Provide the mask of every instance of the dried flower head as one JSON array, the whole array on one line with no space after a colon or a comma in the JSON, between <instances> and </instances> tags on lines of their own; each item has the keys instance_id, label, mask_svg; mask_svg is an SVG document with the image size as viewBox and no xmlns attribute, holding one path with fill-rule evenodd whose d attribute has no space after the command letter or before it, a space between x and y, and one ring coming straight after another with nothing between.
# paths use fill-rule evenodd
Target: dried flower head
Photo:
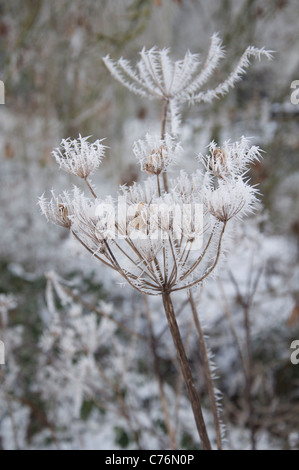
<instances>
[{"instance_id":1,"label":"dried flower head","mask_svg":"<svg viewBox=\"0 0 299 470\"><path fill-rule=\"evenodd\" d=\"M0 294L0 326L6 326L8 322L8 313L9 311L14 309L17 305L17 303L16 299L13 295L9 294Z\"/></svg>"},{"instance_id":2,"label":"dried flower head","mask_svg":"<svg viewBox=\"0 0 299 470\"><path fill-rule=\"evenodd\" d=\"M134 143L133 151L140 164L141 170L150 175L158 175L163 172L165 172L170 164L175 162L179 154L182 150L180 145L174 142L174 139L170 135L166 134L164 139L163 139L147 134L144 140L139 140Z\"/></svg>"},{"instance_id":3,"label":"dried flower head","mask_svg":"<svg viewBox=\"0 0 299 470\"><path fill-rule=\"evenodd\" d=\"M199 155L199 159L205 162L206 170L215 176L224 179L236 175L244 175L248 170L250 164L260 159L262 151L258 146L250 146L250 140L243 136L239 141L232 143L229 141L224 142L223 146L220 149L214 141L210 143L208 147L210 152L208 156Z\"/></svg>"},{"instance_id":4,"label":"dried flower head","mask_svg":"<svg viewBox=\"0 0 299 470\"><path fill-rule=\"evenodd\" d=\"M62 139L60 147L53 151L53 155L62 169L81 178L85 179L98 168L104 156L104 152L106 147L102 144L102 140L97 140L93 143L87 142L90 136L82 138L79 133L79 138L74 140L69 139Z\"/></svg>"},{"instance_id":5,"label":"dried flower head","mask_svg":"<svg viewBox=\"0 0 299 470\"><path fill-rule=\"evenodd\" d=\"M206 58L202 66L198 55L188 51L182 60L172 61L169 56L169 49L158 50L156 47L149 50L142 49L140 53L141 58L134 69L129 62L121 57L118 61L112 61L108 55L103 59L106 66L114 77L133 92L144 97L157 98L168 103L167 114L172 133L176 134L180 120L179 115L179 105L183 103L198 103L203 102L208 103L227 94L241 78L250 64L250 57L261 59L262 55L271 60L271 51L250 46L245 51L234 69L225 80L212 89L203 91L202 87L207 83L217 68L221 59L226 55L220 38L215 33L211 39L210 47Z\"/></svg>"}]
</instances>

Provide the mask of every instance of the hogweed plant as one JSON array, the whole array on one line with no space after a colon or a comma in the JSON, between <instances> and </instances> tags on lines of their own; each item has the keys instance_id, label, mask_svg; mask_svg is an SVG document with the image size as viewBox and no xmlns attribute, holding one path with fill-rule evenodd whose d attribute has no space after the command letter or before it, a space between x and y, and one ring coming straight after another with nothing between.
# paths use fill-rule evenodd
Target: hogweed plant
<instances>
[{"instance_id":1,"label":"hogweed plant","mask_svg":"<svg viewBox=\"0 0 299 470\"><path fill-rule=\"evenodd\" d=\"M168 179L168 170L179 158L183 151L176 139L180 122L180 107L185 103L209 102L226 94L242 76L249 65L250 57L272 57L268 51L251 47L247 48L236 67L225 80L214 88L203 92L202 87L208 82L225 53L218 35L213 35L206 59L201 68L198 55L187 52L183 60L173 62L170 58L168 49L159 50L155 48L141 51L141 58L134 69L124 58L114 62L108 57L104 58L104 62L114 77L136 94L149 98L159 98L164 105L160 136L146 135L144 139L134 143L133 151L139 163L141 172L148 174L143 182L120 187L118 200L109 196L104 199L99 198L90 179L91 174L98 168L104 155L105 147L100 140L90 143L89 138L63 139L60 146L53 154L60 167L84 180L92 196L88 197L77 187L56 196L53 190L50 201L42 195L39 201L42 212L48 220L69 230L78 241L95 258L122 276L126 282L142 294L161 296L170 331L176 350L203 449L212 449L204 419L201 405L178 324L172 299L172 293L184 290L188 292L205 366L217 437L217 447L221 450L221 434L219 413L208 356L191 289L199 285L214 272L223 250L223 238L228 222L234 218L241 218L253 210L256 200L257 190L249 184L247 174L248 166L261 157L261 150L244 137L235 143L227 142L220 146L214 142L210 143L207 155L198 155L199 168L189 176L182 168L177 177Z\"/></svg>"}]
</instances>

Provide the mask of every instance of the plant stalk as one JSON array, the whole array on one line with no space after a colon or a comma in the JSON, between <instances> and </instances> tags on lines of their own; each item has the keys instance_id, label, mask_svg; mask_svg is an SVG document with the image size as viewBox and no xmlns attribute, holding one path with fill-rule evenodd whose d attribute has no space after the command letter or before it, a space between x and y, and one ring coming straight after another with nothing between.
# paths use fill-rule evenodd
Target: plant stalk
<instances>
[{"instance_id":1,"label":"plant stalk","mask_svg":"<svg viewBox=\"0 0 299 470\"><path fill-rule=\"evenodd\" d=\"M202 412L201 406L188 360L181 336L177 322L171 298L169 292L164 291L162 294L164 308L172 337L176 350L179 362L191 404L199 436L202 444L203 450L211 450L211 446Z\"/></svg>"}]
</instances>

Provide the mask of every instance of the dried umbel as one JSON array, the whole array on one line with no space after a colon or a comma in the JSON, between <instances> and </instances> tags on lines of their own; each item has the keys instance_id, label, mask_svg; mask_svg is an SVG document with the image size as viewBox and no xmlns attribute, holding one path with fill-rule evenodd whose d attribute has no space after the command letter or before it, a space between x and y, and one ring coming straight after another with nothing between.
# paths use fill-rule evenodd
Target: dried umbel
<instances>
[{"instance_id":1,"label":"dried umbel","mask_svg":"<svg viewBox=\"0 0 299 470\"><path fill-rule=\"evenodd\" d=\"M62 169L83 179L85 179L95 171L99 166L104 156L105 149L106 147L102 144L102 140L97 140L93 143L87 142L90 136L82 138L80 134L78 139L72 140L70 138L62 140L59 148L58 148L53 151L53 155Z\"/></svg>"},{"instance_id":2,"label":"dried umbel","mask_svg":"<svg viewBox=\"0 0 299 470\"><path fill-rule=\"evenodd\" d=\"M0 294L0 330L1 332L1 327L4 328L7 326L8 320L8 313L9 311L14 309L17 305L17 303L16 299L13 295L9 294Z\"/></svg>"},{"instance_id":3,"label":"dried umbel","mask_svg":"<svg viewBox=\"0 0 299 470\"><path fill-rule=\"evenodd\" d=\"M220 39L214 34L207 58L201 69L198 56L187 52L183 60L174 62L169 59L169 50L143 50L135 71L124 58L114 63L107 56L104 60L113 75L126 86L139 95L158 98L164 101L164 111L161 126L161 137L146 135L144 139L135 142L133 149L142 169L149 176L142 183L120 188L118 202L109 197L101 201L87 178L99 165L103 157L104 147L99 140L92 144L80 136L77 140L62 140L61 149L53 152L61 168L84 179L93 197L88 199L76 186L72 194L66 192L57 198L53 193L51 201L40 198L41 210L48 220L69 229L77 240L98 260L121 275L130 285L143 294L162 296L164 308L187 389L201 442L204 449L211 448L199 400L177 322L170 293L187 289L192 300L191 288L200 284L215 271L221 254L224 232L229 221L235 217L240 218L255 208L257 190L250 185L246 175L250 164L261 157L261 152L258 147L250 145L249 140L243 137L236 143L225 142L221 147L213 141L209 146L209 155L199 156L204 172L199 169L190 176L182 170L177 178L168 179L167 170L182 150L174 138L179 122L179 105L183 103L209 102L227 93L244 73L249 64L249 57L271 56L267 50L248 47L235 69L226 80L213 89L202 91L202 87L210 78L224 54ZM221 449L221 435L215 395L209 392L213 406L213 413L217 437L217 446ZM194 303L190 300L194 312Z\"/></svg>"}]
</instances>

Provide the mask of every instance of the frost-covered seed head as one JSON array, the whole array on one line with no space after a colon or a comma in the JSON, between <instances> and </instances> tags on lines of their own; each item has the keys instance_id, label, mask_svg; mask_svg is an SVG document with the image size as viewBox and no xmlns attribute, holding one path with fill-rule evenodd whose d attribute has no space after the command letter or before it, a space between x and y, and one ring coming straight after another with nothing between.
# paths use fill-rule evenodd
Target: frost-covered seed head
<instances>
[{"instance_id":1,"label":"frost-covered seed head","mask_svg":"<svg viewBox=\"0 0 299 470\"><path fill-rule=\"evenodd\" d=\"M147 134L144 140L139 140L134 143L133 151L140 164L141 170L150 175L158 175L167 170L168 166L176 161L178 155L182 150L180 145L174 142L173 138L167 134L164 139Z\"/></svg>"},{"instance_id":2,"label":"frost-covered seed head","mask_svg":"<svg viewBox=\"0 0 299 470\"><path fill-rule=\"evenodd\" d=\"M55 149L52 153L60 167L64 170L81 178L85 179L98 168L104 156L105 147L100 139L92 143L88 142L90 136L82 138L79 133L79 139L71 140L70 138L62 140L59 148Z\"/></svg>"},{"instance_id":3,"label":"frost-covered seed head","mask_svg":"<svg viewBox=\"0 0 299 470\"><path fill-rule=\"evenodd\" d=\"M168 103L167 117L173 134L177 133L180 122L180 111L179 106L183 103L209 103L227 94L243 76L250 64L250 58L262 59L260 57L272 58L271 51L250 46L246 49L235 67L225 80L214 87L206 90L202 90L203 86L207 84L217 69L220 61L226 55L221 40L215 33L211 39L210 46L205 60L202 64L198 55L187 51L182 60L173 61L169 55L171 50L167 49L160 50L155 47L148 50L144 49L140 52L141 58L134 68L128 60L121 58L114 62L108 55L103 59L112 76L137 95L149 98L156 98Z\"/></svg>"}]
</instances>

